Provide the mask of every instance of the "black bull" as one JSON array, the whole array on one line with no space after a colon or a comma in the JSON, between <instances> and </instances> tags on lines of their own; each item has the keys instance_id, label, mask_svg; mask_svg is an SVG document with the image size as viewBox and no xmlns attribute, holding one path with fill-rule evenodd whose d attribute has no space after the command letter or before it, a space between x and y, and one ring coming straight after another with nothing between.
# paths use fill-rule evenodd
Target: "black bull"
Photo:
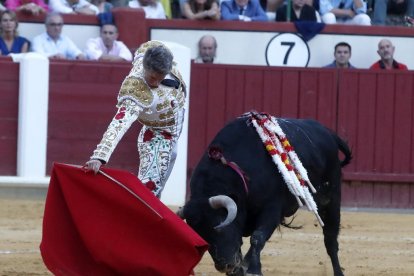
<instances>
[{"instance_id":1,"label":"black bull","mask_svg":"<svg viewBox=\"0 0 414 276\"><path fill-rule=\"evenodd\" d=\"M186 219L187 223L210 244L209 252L214 260L216 269L229 275L261 275L260 254L266 242L278 226L284 223L284 218L293 215L299 208L297 200L290 192L254 128L246 117L240 117L227 125L218 133L211 143L209 148L216 147L221 149L225 158L236 163L247 176L248 193L244 185L243 178L233 169L210 157L207 150L195 170L190 182L191 196L189 200L179 213ZM335 275L343 275L338 258L338 237L340 225L341 179L341 168L351 160L351 153L346 143L330 130L313 120L285 119L277 119L280 125L308 173L311 182L317 191L313 196L324 224L323 230L325 247L330 257ZM241 250L243 236L250 237L250 247L243 260ZM339 150L346 156L343 161L339 160Z\"/></svg>"}]
</instances>

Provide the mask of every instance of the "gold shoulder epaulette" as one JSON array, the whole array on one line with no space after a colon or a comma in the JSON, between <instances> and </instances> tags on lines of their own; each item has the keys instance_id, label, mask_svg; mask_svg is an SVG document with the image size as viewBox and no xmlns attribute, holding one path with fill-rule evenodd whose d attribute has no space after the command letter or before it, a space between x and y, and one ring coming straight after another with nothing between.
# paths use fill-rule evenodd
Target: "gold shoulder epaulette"
<instances>
[{"instance_id":1,"label":"gold shoulder epaulette","mask_svg":"<svg viewBox=\"0 0 414 276\"><path fill-rule=\"evenodd\" d=\"M127 77L123 82L119 92L118 99L122 97L128 96L133 98L134 99L140 104L144 106L149 106L153 101L153 95L150 89L149 88L142 79L137 78L133 77Z\"/></svg>"}]
</instances>

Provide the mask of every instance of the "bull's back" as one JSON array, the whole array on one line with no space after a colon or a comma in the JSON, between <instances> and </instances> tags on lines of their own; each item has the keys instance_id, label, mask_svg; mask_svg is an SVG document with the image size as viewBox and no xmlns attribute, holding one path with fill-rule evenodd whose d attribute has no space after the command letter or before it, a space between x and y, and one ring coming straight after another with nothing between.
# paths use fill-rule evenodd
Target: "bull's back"
<instances>
[{"instance_id":1,"label":"bull's back","mask_svg":"<svg viewBox=\"0 0 414 276\"><path fill-rule=\"evenodd\" d=\"M323 174L327 171L330 171L334 167L340 166L340 161L338 157L338 145L333 132L315 120L305 119L286 119L282 118L277 120L284 131L288 139L305 167L309 170Z\"/></svg>"},{"instance_id":2,"label":"bull's back","mask_svg":"<svg viewBox=\"0 0 414 276\"><path fill-rule=\"evenodd\" d=\"M283 179L277 169L254 127L247 117L241 117L232 121L220 130L210 144L209 148L213 146L221 149L225 158L229 161L235 162L250 178L250 185L253 185L252 189L262 190L266 190L271 194L280 192L281 187L285 188L285 185L269 185L269 178L274 183L283 183ZM311 172L310 177L317 179L324 179L326 174L331 170L332 166L339 166L338 151L338 146L330 130L314 120L279 118L278 123L285 133L289 141L294 148L307 171ZM193 183L190 185L199 185L205 187L211 185L210 183L220 181L220 178L224 178L223 182L240 182L240 177L227 167L222 165L220 161L211 160L208 156L208 148L194 171L193 177L206 183ZM235 181L229 181L230 177L235 177Z\"/></svg>"}]
</instances>

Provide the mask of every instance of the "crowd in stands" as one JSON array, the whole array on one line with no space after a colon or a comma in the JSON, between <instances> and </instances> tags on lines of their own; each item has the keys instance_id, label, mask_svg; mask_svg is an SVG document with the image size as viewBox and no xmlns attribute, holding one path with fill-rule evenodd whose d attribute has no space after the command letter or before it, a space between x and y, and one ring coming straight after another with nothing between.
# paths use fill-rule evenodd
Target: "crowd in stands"
<instances>
[{"instance_id":1,"label":"crowd in stands","mask_svg":"<svg viewBox=\"0 0 414 276\"><path fill-rule=\"evenodd\" d=\"M111 17L111 8L116 7L143 8L146 18L157 19L166 19L178 14L180 18L186 18L190 20L222 20L245 21L265 21L274 20L279 22L290 21L304 21L319 22L327 24L345 24L368 25L374 24L385 25L388 12L398 12L408 24L413 24L414 0L372 0L368 2L361 0L222 0L177 0L175 8L169 0L48 0L7 0L1 6L0 47L1 55L34 51L55 59L81 59L115 61L132 61L132 54L125 44L118 40L118 30ZM90 38L87 42L86 49L79 49L70 38L62 34L64 23L62 14L82 14L99 16L101 25L100 36L96 38ZM15 11L24 12L35 16L46 13L45 32L33 38L32 42L25 38L18 35L18 22ZM395 48L389 40L381 40L378 46L378 53L381 58L372 68L391 69L406 69L405 65L397 62L392 58ZM216 58L217 42L213 36L207 35L201 38L198 44L199 52L196 62L209 63L217 62ZM334 53L335 61L325 67L355 68L348 62L351 56L351 46L344 41L335 46ZM373 7L372 18L366 12ZM269 13L273 13L274 18L270 19Z\"/></svg>"},{"instance_id":2,"label":"crowd in stands","mask_svg":"<svg viewBox=\"0 0 414 276\"><path fill-rule=\"evenodd\" d=\"M6 56L12 54L24 53L31 51L41 54L52 59L88 60L111 61L132 61L132 54L130 50L123 42L117 40L118 36L118 28L112 23L103 23L100 29L100 36L95 38L91 38L87 41L85 49L79 49L72 39L61 33L64 26L64 21L61 13L55 12L51 12L46 15L45 24L45 32L35 36L31 42L27 39L18 35L18 22L16 13L10 10L1 11L0 22L0 55Z\"/></svg>"},{"instance_id":3,"label":"crowd in stands","mask_svg":"<svg viewBox=\"0 0 414 276\"><path fill-rule=\"evenodd\" d=\"M371 65L369 69L392 70L408 70L408 67L404 64L396 61L394 58L395 47L389 39L381 39L378 44L378 48L377 52L380 57L378 61ZM216 39L210 35L204 35L199 39L198 46L198 55L195 60L196 63L206 63L204 64L219 63L216 59L216 52L218 47ZM352 52L352 48L350 44L346 42L338 42L334 48L334 61L323 68L327 68L357 69L350 62Z\"/></svg>"},{"instance_id":4,"label":"crowd in stands","mask_svg":"<svg viewBox=\"0 0 414 276\"><path fill-rule=\"evenodd\" d=\"M110 13L113 7L142 8L145 12L146 18L154 19L183 18L194 20L222 20L245 21L310 21L328 24L380 25L395 25L395 19L392 23L387 17L399 18L399 24L413 26L414 22L414 0L0 0L0 10L22 11L35 15L50 12L57 12L63 14L81 14L96 15Z\"/></svg>"},{"instance_id":5,"label":"crowd in stands","mask_svg":"<svg viewBox=\"0 0 414 276\"><path fill-rule=\"evenodd\" d=\"M405 64L397 62L394 58L395 47L389 39L381 39L378 44L378 48L377 52L381 59L370 66L370 69L384 69L389 70L393 69L398 70L409 70ZM345 68L354 69L356 68L350 62L352 51L351 45L345 42L341 42L336 44L334 48L334 61L327 65L323 67L327 68Z\"/></svg>"}]
</instances>

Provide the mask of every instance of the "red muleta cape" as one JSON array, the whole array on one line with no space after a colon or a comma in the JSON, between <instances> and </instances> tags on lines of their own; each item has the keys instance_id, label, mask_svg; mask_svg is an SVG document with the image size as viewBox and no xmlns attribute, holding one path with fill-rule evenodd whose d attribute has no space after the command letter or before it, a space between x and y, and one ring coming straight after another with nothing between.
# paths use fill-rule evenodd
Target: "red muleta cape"
<instances>
[{"instance_id":1,"label":"red muleta cape","mask_svg":"<svg viewBox=\"0 0 414 276\"><path fill-rule=\"evenodd\" d=\"M208 246L206 242L175 214L161 202L131 173L114 169L102 168L103 172L126 186L134 195L107 177L101 174L86 173L81 167L56 163L53 167L45 207L42 238L40 248L43 260L48 269L56 275L141 275L145 276L166 275L188 276L201 259ZM141 198L148 206L141 202L137 197Z\"/></svg>"}]
</instances>

